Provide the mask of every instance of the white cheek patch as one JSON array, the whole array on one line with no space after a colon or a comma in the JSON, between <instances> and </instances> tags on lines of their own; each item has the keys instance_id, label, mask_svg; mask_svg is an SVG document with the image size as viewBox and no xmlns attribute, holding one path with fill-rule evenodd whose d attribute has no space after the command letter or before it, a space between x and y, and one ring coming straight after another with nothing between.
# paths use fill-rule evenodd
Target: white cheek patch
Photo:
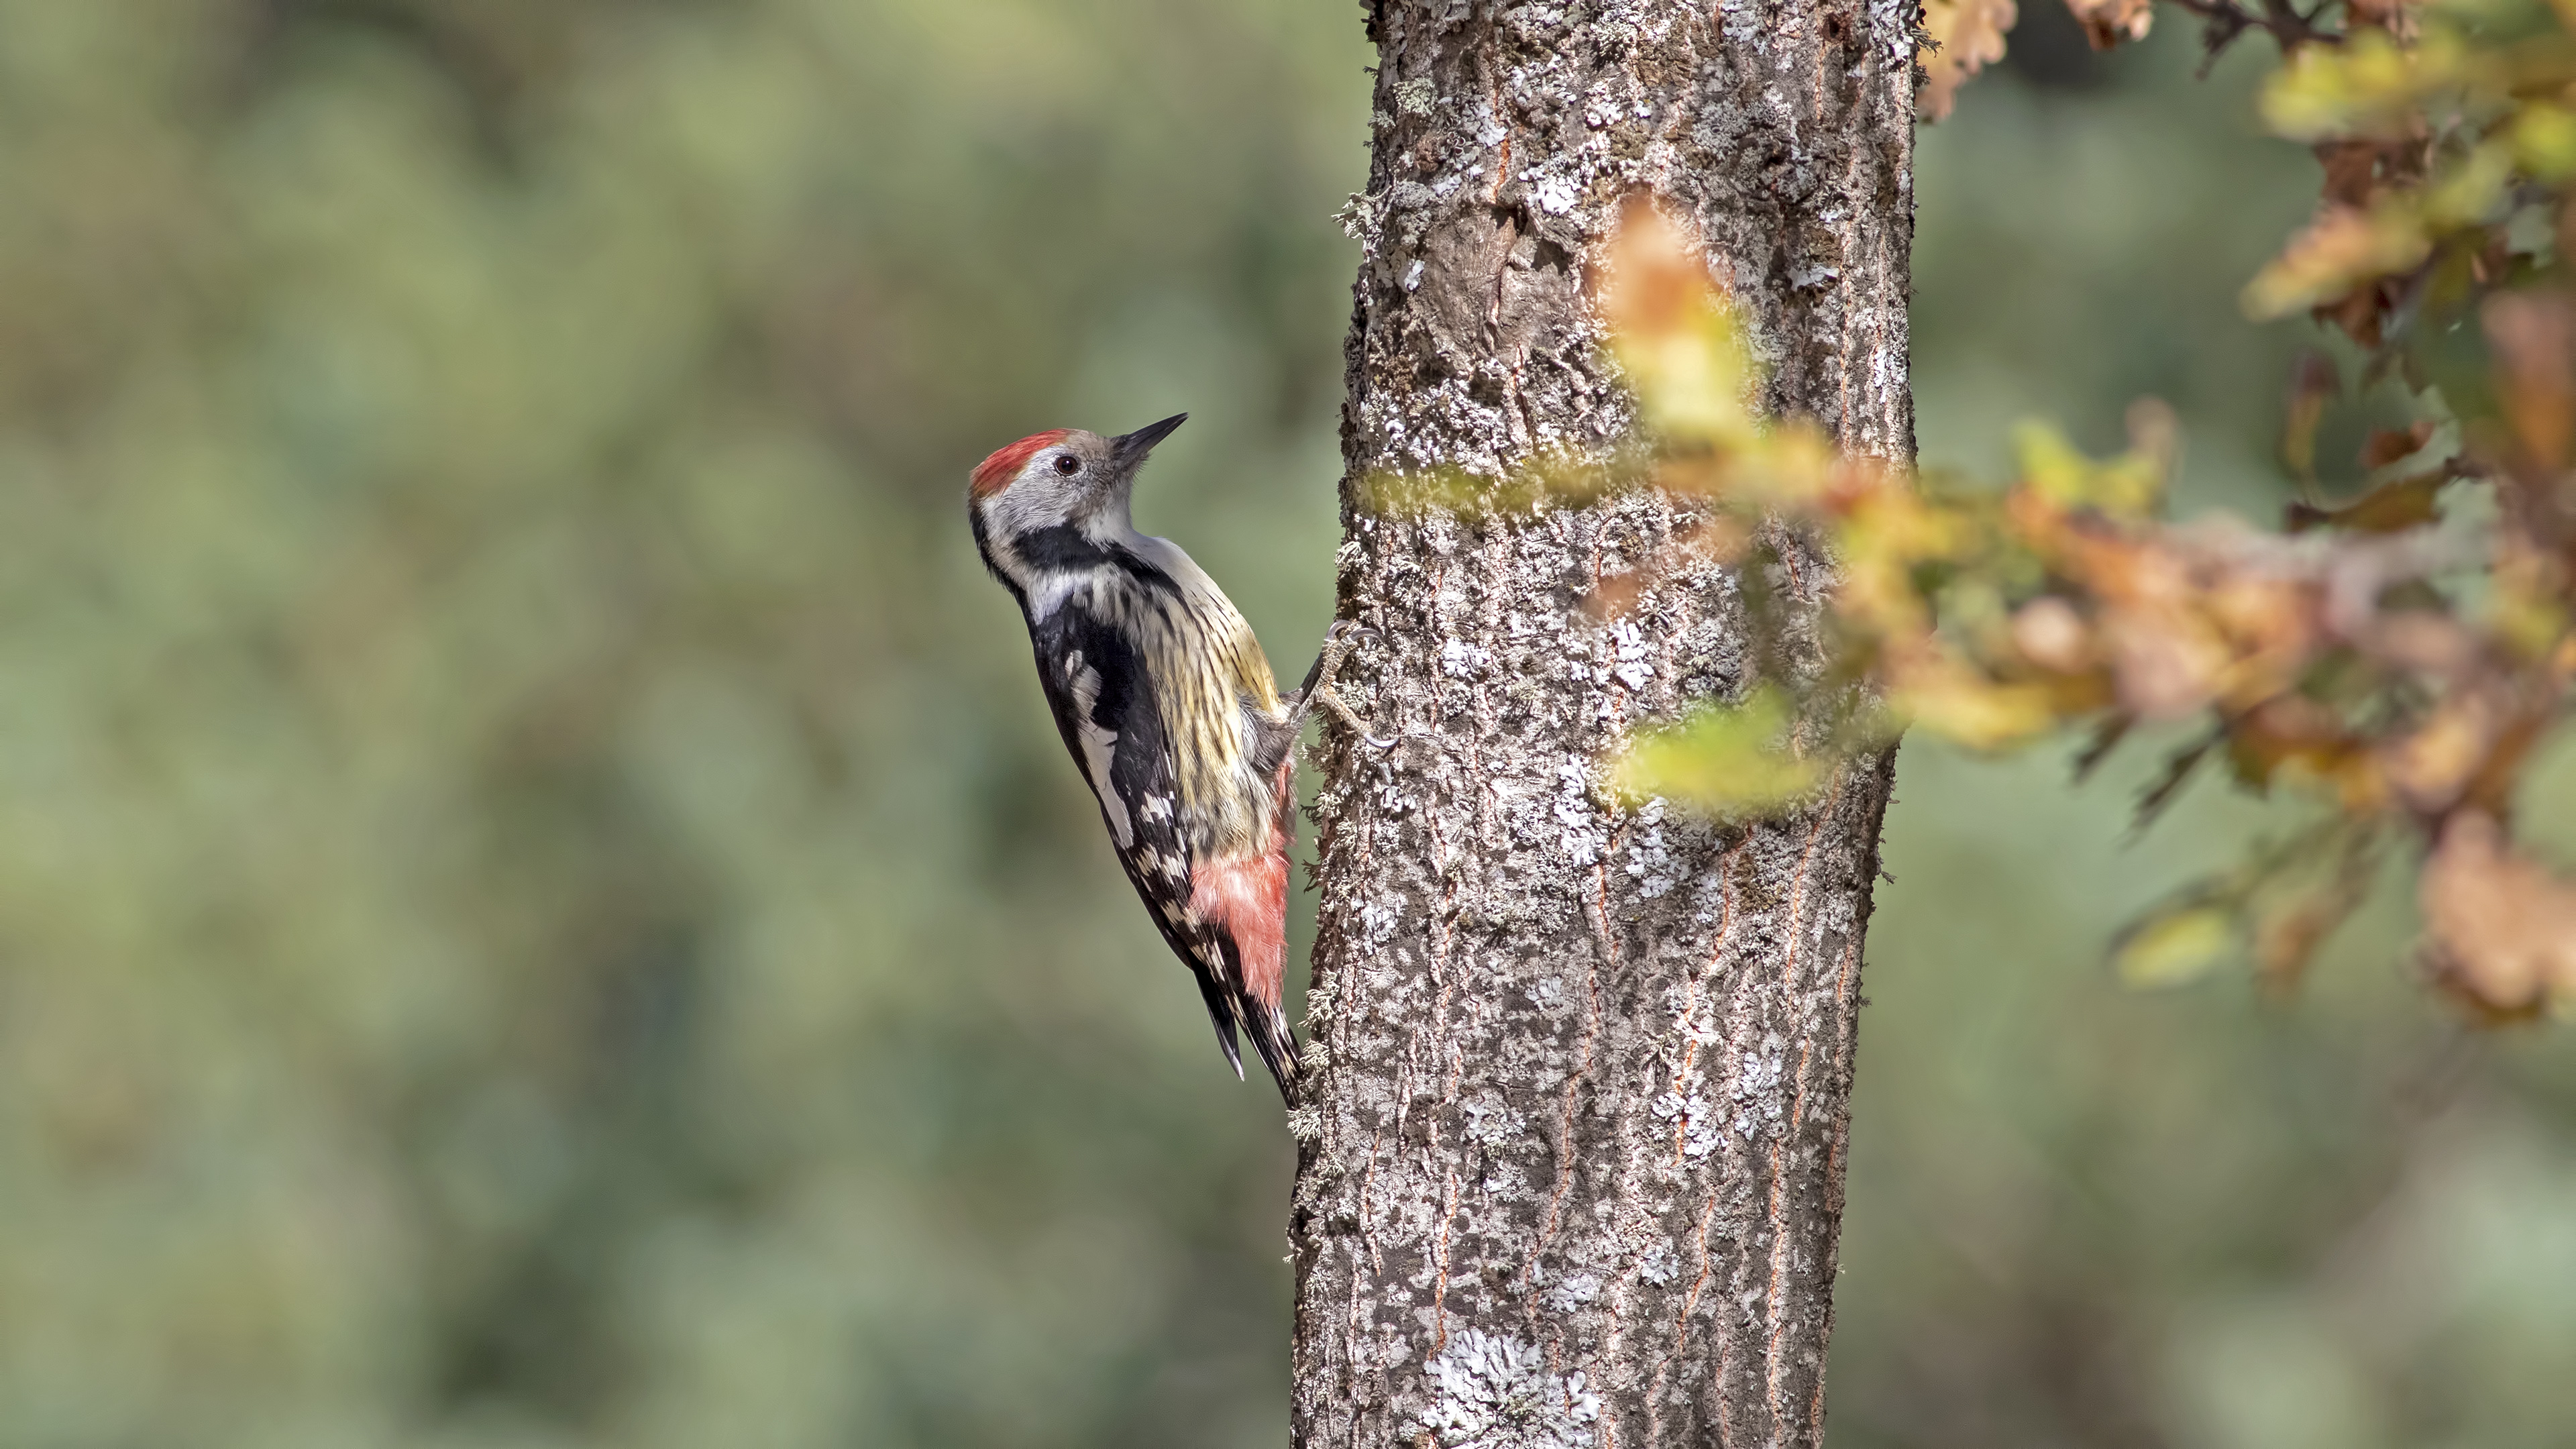
<instances>
[{"instance_id":1,"label":"white cheek patch","mask_svg":"<svg viewBox=\"0 0 2576 1449\"><path fill-rule=\"evenodd\" d=\"M1126 807L1110 785L1111 764L1119 735L1097 724L1093 718L1101 683L1098 672L1088 666L1078 650L1067 658L1068 681L1076 705L1075 718L1077 738L1082 749L1084 770L1121 850L1133 846L1133 829Z\"/></svg>"},{"instance_id":2,"label":"white cheek patch","mask_svg":"<svg viewBox=\"0 0 2576 1449\"><path fill-rule=\"evenodd\" d=\"M1089 589L1096 581L1094 571L1067 573L1052 573L1041 576L1027 586L1027 614L1032 622L1040 622L1050 617L1075 595Z\"/></svg>"}]
</instances>

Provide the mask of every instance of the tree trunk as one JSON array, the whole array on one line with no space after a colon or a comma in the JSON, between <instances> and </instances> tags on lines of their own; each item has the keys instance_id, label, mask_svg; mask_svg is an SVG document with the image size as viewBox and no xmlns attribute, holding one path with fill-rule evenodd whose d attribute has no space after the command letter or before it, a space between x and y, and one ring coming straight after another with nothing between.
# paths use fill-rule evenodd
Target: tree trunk
<instances>
[{"instance_id":1,"label":"tree trunk","mask_svg":"<svg viewBox=\"0 0 2576 1449\"><path fill-rule=\"evenodd\" d=\"M1633 410L1604 358L1591 289L1622 202L1639 190L1697 231L1716 272L1758 325L1772 408L1816 414L1851 448L1910 462L1906 321L1914 0L1727 0L1711 9L1658 0L1382 0L1370 22L1381 51L1370 189L1349 214L1365 250L1348 353L1341 612L1380 631L1343 673L1342 691L1393 748L1330 734L1319 805L1322 898L1292 1241L1299 1273L1293 1422L1300 1446L1816 1445L1820 1440L1862 947L1892 759L1856 762L1796 817L1733 829L1612 805L1599 788L1604 754L1640 719L1743 688L1766 653L1746 636L1740 579L1663 554L1684 515L1654 494L1420 515L1370 512L1367 476L1450 467L1492 479L1539 455L1598 456L1627 434ZM1804 544L1783 538L1760 583L1812 612L1827 571ZM1638 585L1630 611L1602 618L1586 602L1606 577Z\"/></svg>"}]
</instances>

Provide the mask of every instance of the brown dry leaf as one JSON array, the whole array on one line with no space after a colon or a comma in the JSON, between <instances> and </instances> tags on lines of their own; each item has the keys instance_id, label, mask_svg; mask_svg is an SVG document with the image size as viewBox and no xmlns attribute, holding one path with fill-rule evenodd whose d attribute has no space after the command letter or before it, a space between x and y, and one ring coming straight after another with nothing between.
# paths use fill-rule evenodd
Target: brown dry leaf
<instances>
[{"instance_id":1,"label":"brown dry leaf","mask_svg":"<svg viewBox=\"0 0 2576 1449\"><path fill-rule=\"evenodd\" d=\"M2295 501L2286 510L2285 527L2294 534L2325 526L2366 533L2394 533L2436 521L2440 516L2438 501L2442 489L2452 479L2448 472L2434 472L2391 482L2372 489L2340 507L2329 508Z\"/></svg>"},{"instance_id":2,"label":"brown dry leaf","mask_svg":"<svg viewBox=\"0 0 2576 1449\"><path fill-rule=\"evenodd\" d=\"M2488 231L2486 242L2469 259L2472 277L2479 286L2492 286L2504 280L2511 272L2514 256L2510 241L2502 229Z\"/></svg>"},{"instance_id":3,"label":"brown dry leaf","mask_svg":"<svg viewBox=\"0 0 2576 1449\"><path fill-rule=\"evenodd\" d=\"M2013 614L2009 632L2014 645L2024 658L2042 668L2061 673L2074 673L2090 667L2094 660L2089 629L2079 612L2063 599L2048 595L2031 601Z\"/></svg>"},{"instance_id":4,"label":"brown dry leaf","mask_svg":"<svg viewBox=\"0 0 2576 1449\"><path fill-rule=\"evenodd\" d=\"M2291 693L2267 699L2232 722L2227 742L2230 763L2240 781L2258 790L2268 788L2283 772L2319 782L2334 782L2343 772L2356 749L2335 712L2313 700Z\"/></svg>"},{"instance_id":5,"label":"brown dry leaf","mask_svg":"<svg viewBox=\"0 0 2576 1449\"><path fill-rule=\"evenodd\" d=\"M2319 635L2320 602L2314 590L2298 582L2250 573L2222 573L2211 579L2201 604L2209 617L2238 650L2249 656L2248 663L2274 669L2295 669L2304 659Z\"/></svg>"},{"instance_id":6,"label":"brown dry leaf","mask_svg":"<svg viewBox=\"0 0 2576 1449\"><path fill-rule=\"evenodd\" d=\"M2431 963L2440 982L2485 1012L2505 1016L2534 1015L2554 997L2576 996L2576 887L2511 850L2493 816L2465 810L2451 817L2419 879L2419 897L2426 924Z\"/></svg>"},{"instance_id":7,"label":"brown dry leaf","mask_svg":"<svg viewBox=\"0 0 2576 1449\"><path fill-rule=\"evenodd\" d=\"M2363 209L2332 204L2298 235L2245 288L2242 300L2248 315L2262 321L2317 307L2327 306L2358 292L2367 292L2377 279L2413 272L2430 255L2432 243L2420 219L2400 208Z\"/></svg>"},{"instance_id":8,"label":"brown dry leaf","mask_svg":"<svg viewBox=\"0 0 2576 1449\"><path fill-rule=\"evenodd\" d=\"M2193 715L2216 699L2230 660L2225 647L2196 621L2180 614L2125 611L2113 617L2109 632L2120 703L2125 710L2143 720L2177 720Z\"/></svg>"},{"instance_id":9,"label":"brown dry leaf","mask_svg":"<svg viewBox=\"0 0 2576 1449\"><path fill-rule=\"evenodd\" d=\"M2361 137L2320 141L2314 149L2324 174L2320 202L2330 209L2370 212L2386 193L2418 187L2425 178L2432 154L2432 140L2419 118L2406 133L2391 137Z\"/></svg>"},{"instance_id":10,"label":"brown dry leaf","mask_svg":"<svg viewBox=\"0 0 2576 1449\"><path fill-rule=\"evenodd\" d=\"M2382 744L2378 751L2384 777L2408 805L2429 815L2451 807L2486 758L2494 733L2493 711L2484 699L2473 694L2451 700L2411 732Z\"/></svg>"},{"instance_id":11,"label":"brown dry leaf","mask_svg":"<svg viewBox=\"0 0 2576 1449\"><path fill-rule=\"evenodd\" d=\"M2366 471L2375 471L2400 461L2419 451L2430 442L2438 425L2430 418L2419 420L2405 430L2385 429L2372 430L2359 453L2359 465Z\"/></svg>"},{"instance_id":12,"label":"brown dry leaf","mask_svg":"<svg viewBox=\"0 0 2576 1449\"><path fill-rule=\"evenodd\" d=\"M2360 640L2374 658L2389 665L2425 675L2441 677L2457 676L2475 665L2480 646L2478 642L2456 619L2425 609L2403 609L2383 613Z\"/></svg>"},{"instance_id":13,"label":"brown dry leaf","mask_svg":"<svg viewBox=\"0 0 2576 1449\"><path fill-rule=\"evenodd\" d=\"M1716 515L1701 520L1677 533L1676 542L1700 557L1723 566L1733 567L1741 562L1752 542L1752 528L1744 519L1727 515Z\"/></svg>"},{"instance_id":14,"label":"brown dry leaf","mask_svg":"<svg viewBox=\"0 0 2576 1449\"><path fill-rule=\"evenodd\" d=\"M2304 350L2293 367L2280 448L2283 465L2297 478L2313 482L2315 467L2315 437L2328 405L2342 393L2342 380L2334 361L2321 351Z\"/></svg>"},{"instance_id":15,"label":"brown dry leaf","mask_svg":"<svg viewBox=\"0 0 2576 1449\"><path fill-rule=\"evenodd\" d=\"M2098 50L2107 50L2123 42L2143 39L2150 31L2153 0L2067 0L2069 10L2083 26L2093 47Z\"/></svg>"},{"instance_id":16,"label":"brown dry leaf","mask_svg":"<svg viewBox=\"0 0 2576 1449\"><path fill-rule=\"evenodd\" d=\"M1636 610L1645 591L1659 580L1708 560L1730 566L1738 562L1750 533L1746 523L1722 514L1680 524L1668 542L1652 552L1642 567L1604 577L1582 603L1591 618L1606 620L1621 618Z\"/></svg>"},{"instance_id":17,"label":"brown dry leaf","mask_svg":"<svg viewBox=\"0 0 2576 1449\"><path fill-rule=\"evenodd\" d=\"M2277 996L2296 989L2319 945L2367 901L2380 857L2373 832L2346 827L2294 847L2294 855L2281 863L2294 872L2327 856L2334 858L2325 880L2281 898L2277 893L2258 910L2253 933L2254 953L2262 985Z\"/></svg>"},{"instance_id":18,"label":"brown dry leaf","mask_svg":"<svg viewBox=\"0 0 2576 1449\"><path fill-rule=\"evenodd\" d=\"M2253 953L2264 986L2275 993L2286 993L2296 988L2316 950L2326 936L2351 915L2363 893L2345 882L2299 897L2284 906L2261 915L2254 924Z\"/></svg>"},{"instance_id":19,"label":"brown dry leaf","mask_svg":"<svg viewBox=\"0 0 2576 1449\"><path fill-rule=\"evenodd\" d=\"M2526 759L2548 732L2556 712L2545 707L2525 710L2498 730L2480 766L2464 788L2461 797L2465 804L2496 813L2507 809Z\"/></svg>"},{"instance_id":20,"label":"brown dry leaf","mask_svg":"<svg viewBox=\"0 0 2576 1449\"><path fill-rule=\"evenodd\" d=\"M2085 530L2069 532L2055 566L2101 602L2097 631L2115 673L2118 699L2124 709L2142 719L2171 720L2193 714L2216 699L2233 662L2229 648L2202 611L2205 587L2181 552L2153 541Z\"/></svg>"},{"instance_id":21,"label":"brown dry leaf","mask_svg":"<svg viewBox=\"0 0 2576 1449\"><path fill-rule=\"evenodd\" d=\"M2173 802L2196 775L2199 769L2225 737L2222 729L2203 732L2198 739L2167 754L2159 774L2139 794L2132 823L2134 830L2145 830Z\"/></svg>"},{"instance_id":22,"label":"brown dry leaf","mask_svg":"<svg viewBox=\"0 0 2576 1449\"><path fill-rule=\"evenodd\" d=\"M2376 192L2379 161L2384 143L2374 140L2333 140L2320 143L2315 149L2324 172L2323 198L2326 202L2357 208L2367 207Z\"/></svg>"},{"instance_id":23,"label":"brown dry leaf","mask_svg":"<svg viewBox=\"0 0 2576 1449\"><path fill-rule=\"evenodd\" d=\"M2066 520L2063 516L2016 509L2011 522L2030 544L2044 553L2052 570L2111 607L2122 608L2151 604L2157 607L2187 607L2197 590L2180 558L2153 539ZM2008 500L2008 506L2021 502L2019 494Z\"/></svg>"},{"instance_id":24,"label":"brown dry leaf","mask_svg":"<svg viewBox=\"0 0 2576 1449\"><path fill-rule=\"evenodd\" d=\"M1643 587L1643 579L1634 572L1604 579L1583 602L1586 613L1595 620L1623 618L1635 608Z\"/></svg>"},{"instance_id":25,"label":"brown dry leaf","mask_svg":"<svg viewBox=\"0 0 2576 1449\"><path fill-rule=\"evenodd\" d=\"M1982 68L2002 59L2005 53L2005 36L2017 22L2016 0L1924 0L1923 33L1939 47L1922 58L1925 80L1918 97L1919 111L1926 120L1937 121L1951 113L1957 89Z\"/></svg>"},{"instance_id":26,"label":"brown dry leaf","mask_svg":"<svg viewBox=\"0 0 2576 1449\"><path fill-rule=\"evenodd\" d=\"M2389 310L2389 300L2383 287L2376 284L2357 288L2341 300L2312 308L2311 314L2318 322L2336 327L2365 349L2378 350L2384 341L2383 324Z\"/></svg>"},{"instance_id":27,"label":"brown dry leaf","mask_svg":"<svg viewBox=\"0 0 2576 1449\"><path fill-rule=\"evenodd\" d=\"M2494 295L2480 308L2480 318L2497 362L2501 400L2518 441L2530 461L2550 471L2566 466L2572 434L2576 436L2576 300L2557 293L2522 292Z\"/></svg>"},{"instance_id":28,"label":"brown dry leaf","mask_svg":"<svg viewBox=\"0 0 2576 1449\"><path fill-rule=\"evenodd\" d=\"M1704 265L1694 257L1681 230L1641 195L1627 205L1615 243L1610 275L1615 283L1603 294L1604 311L1615 332L1628 337L1655 338L1685 328L1711 287Z\"/></svg>"}]
</instances>

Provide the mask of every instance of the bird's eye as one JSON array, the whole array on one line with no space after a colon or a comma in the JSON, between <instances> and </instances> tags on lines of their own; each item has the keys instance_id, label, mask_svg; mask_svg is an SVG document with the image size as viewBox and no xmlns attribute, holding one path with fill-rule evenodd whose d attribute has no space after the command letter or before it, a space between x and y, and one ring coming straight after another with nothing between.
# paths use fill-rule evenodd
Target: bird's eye
<instances>
[{"instance_id":1,"label":"bird's eye","mask_svg":"<svg viewBox=\"0 0 2576 1449\"><path fill-rule=\"evenodd\" d=\"M1070 454L1060 454L1055 458L1053 466L1060 474L1068 476L1078 473L1082 465L1078 458Z\"/></svg>"}]
</instances>

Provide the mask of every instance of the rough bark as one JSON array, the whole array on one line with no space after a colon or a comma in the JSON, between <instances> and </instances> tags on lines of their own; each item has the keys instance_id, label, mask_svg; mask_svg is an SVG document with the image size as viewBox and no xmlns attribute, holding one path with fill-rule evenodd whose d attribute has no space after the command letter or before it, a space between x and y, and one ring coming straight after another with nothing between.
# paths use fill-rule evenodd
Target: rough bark
<instances>
[{"instance_id":1,"label":"rough bark","mask_svg":"<svg viewBox=\"0 0 2576 1449\"><path fill-rule=\"evenodd\" d=\"M1748 309L1771 367L1770 405L1821 417L1850 448L1911 460L1905 357L1914 0L1384 2L1369 18L1381 50L1370 188L1348 215L1365 249L1348 352L1341 611L1380 632L1344 672L1342 689L1392 749L1330 734L1319 801L1321 906L1292 1240L1298 1272L1294 1417L1299 1446L1813 1445L1820 1441L1862 948L1891 761L1848 766L1812 809L1745 829L1614 807L1599 788L1603 756L1639 720L1742 688L1761 663L1744 627L1743 580L1705 566L1656 563L1682 517L1658 495L1414 516L1370 512L1363 478L1444 467L1498 479L1534 455L1601 455L1627 434L1633 411L1602 351L1592 289L1621 203L1639 189L1698 231L1716 274ZM1760 582L1811 609L1827 570L1795 539ZM1634 610L1605 620L1585 605L1603 579L1636 572Z\"/></svg>"}]
</instances>

